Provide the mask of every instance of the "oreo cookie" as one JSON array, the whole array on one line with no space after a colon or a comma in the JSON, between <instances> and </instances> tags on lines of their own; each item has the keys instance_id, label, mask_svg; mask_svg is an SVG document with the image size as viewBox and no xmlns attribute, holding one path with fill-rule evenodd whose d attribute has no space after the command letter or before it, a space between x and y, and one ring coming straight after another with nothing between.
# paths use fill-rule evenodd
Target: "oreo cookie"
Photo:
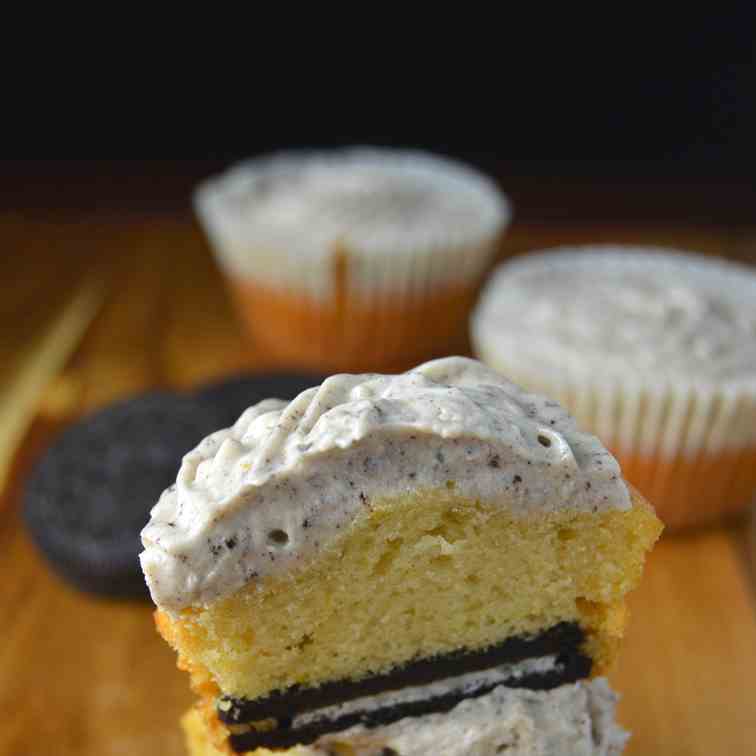
<instances>
[{"instance_id":1,"label":"oreo cookie","mask_svg":"<svg viewBox=\"0 0 756 756\"><path fill-rule=\"evenodd\" d=\"M86 417L68 428L58 437L33 469L25 490L24 516L33 539L56 571L67 580L83 590L114 597L144 597L148 595L137 557L141 550L140 533L162 491L174 482L183 455L220 426L218 415L210 404L167 392L154 392L117 403Z\"/></svg>"},{"instance_id":2,"label":"oreo cookie","mask_svg":"<svg viewBox=\"0 0 756 756\"><path fill-rule=\"evenodd\" d=\"M320 385L327 376L312 374L279 373L260 375L242 375L209 384L194 394L199 401L212 407L217 414L219 421L218 427L231 427L245 410L263 399L274 398L291 400L307 388Z\"/></svg>"},{"instance_id":3,"label":"oreo cookie","mask_svg":"<svg viewBox=\"0 0 756 756\"><path fill-rule=\"evenodd\" d=\"M292 374L277 374L261 376L239 376L207 385L189 396L168 392L152 392L121 401L88 416L66 429L53 443L31 472L25 491L24 514L31 535L56 572L80 589L112 597L148 597L148 593L137 557L141 550L140 533L149 518L149 512L165 489L175 482L182 456L215 430L232 425L246 408L268 397L292 399L304 389L322 383L323 376Z\"/></svg>"}]
</instances>

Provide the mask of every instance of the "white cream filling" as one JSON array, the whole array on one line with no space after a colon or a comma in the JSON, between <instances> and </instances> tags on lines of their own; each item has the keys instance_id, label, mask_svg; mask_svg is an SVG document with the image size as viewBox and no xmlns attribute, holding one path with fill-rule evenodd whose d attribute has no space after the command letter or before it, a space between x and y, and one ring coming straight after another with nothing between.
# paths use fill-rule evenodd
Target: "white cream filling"
<instances>
[{"instance_id":1,"label":"white cream filling","mask_svg":"<svg viewBox=\"0 0 756 756\"><path fill-rule=\"evenodd\" d=\"M295 716L291 726L296 729L321 720L334 721L342 717L359 712L373 712L381 709L440 698L449 694L455 694L467 697L475 696L481 689L490 688L506 682L513 682L533 674L543 674L560 670L556 654L509 664L504 664L490 669L466 673L419 686L407 686L398 690L387 691L379 694L357 698L346 702L314 710Z\"/></svg>"}]
</instances>

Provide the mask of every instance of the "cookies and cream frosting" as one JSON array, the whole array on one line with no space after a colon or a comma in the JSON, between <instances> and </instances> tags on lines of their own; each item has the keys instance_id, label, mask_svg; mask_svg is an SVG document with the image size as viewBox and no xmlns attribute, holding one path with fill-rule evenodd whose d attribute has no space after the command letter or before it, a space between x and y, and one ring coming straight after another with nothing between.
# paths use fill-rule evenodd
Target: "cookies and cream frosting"
<instances>
[{"instance_id":1,"label":"cookies and cream frosting","mask_svg":"<svg viewBox=\"0 0 756 756\"><path fill-rule=\"evenodd\" d=\"M510 220L510 205L491 180L469 166L423 152L362 147L326 152L285 152L248 160L201 184L195 194L195 209L223 264L231 273L276 286L301 289L314 296L327 296L333 287L331 260L339 250L349 253L350 285L362 289L390 286L422 287L447 279L478 275L496 249L497 239ZM449 255L456 261L453 269L448 264Z\"/></svg>"},{"instance_id":2,"label":"cookies and cream frosting","mask_svg":"<svg viewBox=\"0 0 756 756\"><path fill-rule=\"evenodd\" d=\"M429 362L401 375L335 375L288 403L271 398L248 409L233 427L213 433L184 457L175 485L163 493L142 533L141 563L154 600L162 608L176 612L191 605L206 605L234 592L250 580L293 567L333 540L372 499L417 490L453 486L459 494L502 503L517 517L569 508L584 512L630 508L629 495L615 460L595 437L579 432L573 420L556 402L524 391L481 363L466 358L452 357Z\"/></svg>"},{"instance_id":3,"label":"cookies and cream frosting","mask_svg":"<svg viewBox=\"0 0 756 756\"><path fill-rule=\"evenodd\" d=\"M478 355L497 367L517 366L517 372L548 376L548 381L573 378L596 383L618 380L660 385L666 382L685 385L756 385L756 272L744 266L661 249L598 245L584 248L559 248L545 253L526 256L501 266L487 284L471 325Z\"/></svg>"}]
</instances>

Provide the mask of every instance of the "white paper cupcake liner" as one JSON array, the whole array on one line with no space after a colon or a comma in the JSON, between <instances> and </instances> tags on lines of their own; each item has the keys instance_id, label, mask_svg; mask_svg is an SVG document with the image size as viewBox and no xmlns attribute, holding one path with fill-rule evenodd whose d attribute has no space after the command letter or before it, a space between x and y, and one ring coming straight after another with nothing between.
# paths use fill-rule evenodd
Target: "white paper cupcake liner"
<instances>
[{"instance_id":1,"label":"white paper cupcake liner","mask_svg":"<svg viewBox=\"0 0 756 756\"><path fill-rule=\"evenodd\" d=\"M700 523L742 510L752 501L756 485L756 371L740 370L735 379L695 375L660 375L652 369L641 375L629 365L625 376L607 356L607 371L588 369L596 358L595 351L585 357L588 365L580 365L580 343L575 343L564 370L555 369L555 355L547 353L547 342L535 344L531 334L527 346L519 342L516 321L505 327L506 307L496 311L497 322L492 321L495 299L503 297L517 284L518 271L530 267L555 272L554 262L565 269L586 264L587 254L568 250L558 259L555 253L540 254L498 269L499 285L489 284L472 319L472 337L476 353L485 362L527 388L553 396L573 414L580 428L596 434L619 460L626 478L653 503L662 519L671 527ZM684 263L709 277L723 274L723 285L739 289L728 294L736 304L751 292L756 297L756 277L748 269L686 257ZM624 264L654 270L659 263L677 265L680 258L666 254L655 261L633 249ZM618 250L601 247L599 254L612 256ZM612 260L593 258L600 264L612 264ZM756 298L750 308L756 310Z\"/></svg>"}]
</instances>

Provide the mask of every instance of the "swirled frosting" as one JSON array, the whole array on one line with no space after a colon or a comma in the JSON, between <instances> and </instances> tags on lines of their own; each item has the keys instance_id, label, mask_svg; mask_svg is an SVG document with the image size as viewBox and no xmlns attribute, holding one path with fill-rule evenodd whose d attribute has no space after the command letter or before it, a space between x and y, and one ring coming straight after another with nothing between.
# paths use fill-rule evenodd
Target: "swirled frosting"
<instances>
[{"instance_id":1,"label":"swirled frosting","mask_svg":"<svg viewBox=\"0 0 756 756\"><path fill-rule=\"evenodd\" d=\"M509 508L516 517L568 507L587 512L631 506L617 463L596 438L578 431L571 417L554 401L527 393L475 360L455 357L432 361L401 375L336 375L288 403L271 398L248 409L233 427L213 433L184 457L175 485L163 493L142 533L142 566L155 603L171 612L192 605L206 605L237 590L250 580L295 566L332 541L373 498L453 485L461 495L485 498Z\"/></svg>"},{"instance_id":2,"label":"swirled frosting","mask_svg":"<svg viewBox=\"0 0 756 756\"><path fill-rule=\"evenodd\" d=\"M597 381L618 379L660 384L666 381L687 385L693 383L725 385L756 382L756 272L744 266L661 249L612 246L597 246L582 248L561 248L520 258L501 266L490 280L473 317L472 330L478 354L489 363L503 369L515 365L531 373L566 378L573 377Z\"/></svg>"}]
</instances>

